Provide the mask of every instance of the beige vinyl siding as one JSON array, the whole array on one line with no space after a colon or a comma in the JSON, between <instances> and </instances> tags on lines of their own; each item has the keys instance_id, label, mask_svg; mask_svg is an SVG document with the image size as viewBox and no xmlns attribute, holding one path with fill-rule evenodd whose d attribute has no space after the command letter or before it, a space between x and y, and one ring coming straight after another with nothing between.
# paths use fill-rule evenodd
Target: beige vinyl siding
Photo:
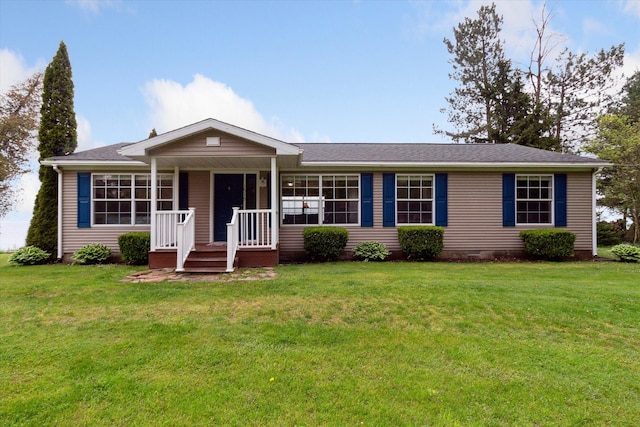
<instances>
[{"instance_id":1,"label":"beige vinyl siding","mask_svg":"<svg viewBox=\"0 0 640 427\"><path fill-rule=\"evenodd\" d=\"M115 254L119 252L117 240L119 235L133 231L150 231L150 225L121 226L117 225L94 225L89 228L77 228L77 171L63 171L63 250L64 254L70 254L88 243L102 243L111 248ZM189 207L195 208L195 223L196 243L210 243L209 229L210 225L210 171L189 171ZM117 170L113 173L150 173L146 171Z\"/></svg>"},{"instance_id":2,"label":"beige vinyl siding","mask_svg":"<svg viewBox=\"0 0 640 427\"><path fill-rule=\"evenodd\" d=\"M191 136L164 146L151 150L150 154L156 156L171 156L178 157L185 156L189 157L210 156L223 156L227 157L236 156L270 156L275 155L275 149L268 147L243 139L221 133L202 133L202 134ZM220 146L206 146L206 137L220 137Z\"/></svg>"},{"instance_id":3,"label":"beige vinyl siding","mask_svg":"<svg viewBox=\"0 0 640 427\"><path fill-rule=\"evenodd\" d=\"M211 197L210 178L210 171L189 171L188 195L189 207L195 208L195 238L197 244L210 243L210 238L209 230L210 224L210 201Z\"/></svg>"},{"instance_id":4,"label":"beige vinyl siding","mask_svg":"<svg viewBox=\"0 0 640 427\"><path fill-rule=\"evenodd\" d=\"M349 225L339 226L346 228L349 232L349 239L345 252L350 254L358 243L366 241L376 241L384 243L390 251L399 253L400 249L397 237L397 232L395 227L382 227L382 173L374 173L373 178L373 193L374 227L361 227L357 225ZM305 253L302 235L303 229L312 225L280 225L280 253L281 259L285 260L298 258Z\"/></svg>"},{"instance_id":5,"label":"beige vinyl siding","mask_svg":"<svg viewBox=\"0 0 640 427\"><path fill-rule=\"evenodd\" d=\"M77 228L77 171L63 171L63 207L62 211L63 241L62 245L64 254L71 254L83 246L90 243L101 243L111 248L114 253L119 253L119 249L117 240L119 235L133 231L150 231L150 225L131 225L127 226L113 225L93 226L90 228ZM133 171L128 170L122 171L118 170L117 173L146 173L139 170ZM91 206L93 216L93 205L92 208Z\"/></svg>"},{"instance_id":6,"label":"beige vinyl siding","mask_svg":"<svg viewBox=\"0 0 640 427\"><path fill-rule=\"evenodd\" d=\"M593 218L592 195L592 178L590 173L576 173L567 175L567 228L577 234L575 245L575 249L588 251L592 250L593 240L593 233L592 222Z\"/></svg>"},{"instance_id":7,"label":"beige vinyl siding","mask_svg":"<svg viewBox=\"0 0 640 427\"><path fill-rule=\"evenodd\" d=\"M453 172L448 174L448 225L445 229L443 250L470 255L507 251L520 251L524 248L518 234L522 230L534 228L533 226L520 225L515 227L502 227L502 172ZM566 229L574 232L577 236L575 250L591 251L592 241L591 173L587 172L567 173L567 211L568 223ZM346 250L351 251L358 242L373 240L384 243L392 252L401 250L397 239L397 227L382 227L382 173L374 173L374 227L346 226L350 234ZM306 226L282 225L280 229L280 251L283 259L295 258L297 254L304 253L302 231ZM530 174L543 173L533 170Z\"/></svg>"}]
</instances>

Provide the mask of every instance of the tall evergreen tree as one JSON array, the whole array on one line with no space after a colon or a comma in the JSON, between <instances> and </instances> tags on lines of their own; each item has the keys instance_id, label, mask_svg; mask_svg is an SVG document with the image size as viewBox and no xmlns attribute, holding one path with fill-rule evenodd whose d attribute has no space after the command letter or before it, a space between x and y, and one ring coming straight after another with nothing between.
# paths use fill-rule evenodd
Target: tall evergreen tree
<instances>
[{"instance_id":1,"label":"tall evergreen tree","mask_svg":"<svg viewBox=\"0 0 640 427\"><path fill-rule=\"evenodd\" d=\"M74 108L74 85L72 79L72 71L65 43L61 42L58 50L51 63L47 66L44 76L40 126L38 135L39 141L38 149L40 154L40 160L50 157L71 154L77 148L77 126ZM41 186L36 198L33 215L26 239L27 244L39 247L55 256L57 244L57 172L50 167L40 166L39 175Z\"/></svg>"},{"instance_id":2,"label":"tall evergreen tree","mask_svg":"<svg viewBox=\"0 0 640 427\"><path fill-rule=\"evenodd\" d=\"M490 6L480 6L477 19L467 18L454 29L454 40L444 39L445 44L452 57L449 62L453 65L453 71L450 75L451 79L457 80L460 84L449 97L445 98L449 105L448 112L448 120L456 129L455 133L436 129L436 133L443 133L451 137L456 141L473 142L494 142L495 134L494 104L496 96L494 84L499 71L499 66L505 62L503 43L499 36L503 19L496 12L495 3Z\"/></svg>"},{"instance_id":3,"label":"tall evergreen tree","mask_svg":"<svg viewBox=\"0 0 640 427\"><path fill-rule=\"evenodd\" d=\"M500 37L502 17L496 13L495 4L480 7L477 19L467 18L453 29L454 42L445 38L444 42L451 56L450 62L454 70L448 76L460 84L450 96L446 97L448 120L455 128L454 132L434 129L436 133L446 134L456 141L500 143L509 142L559 151L576 151L590 137L594 136L597 116L607 111L613 100L611 89L615 86L613 71L623 63L624 44L590 55L585 53L575 54L566 49L553 60L550 56L561 43L556 34L547 34L551 17L543 5L540 22L535 22L537 35L526 77L530 80L530 89L525 86L520 72L511 68L511 61L505 57L503 43Z\"/></svg>"}]
</instances>

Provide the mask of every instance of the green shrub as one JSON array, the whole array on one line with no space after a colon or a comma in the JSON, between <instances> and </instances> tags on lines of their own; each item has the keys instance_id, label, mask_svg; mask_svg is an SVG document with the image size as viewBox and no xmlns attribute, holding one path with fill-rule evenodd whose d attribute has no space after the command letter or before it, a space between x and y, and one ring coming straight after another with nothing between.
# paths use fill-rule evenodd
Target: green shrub
<instances>
[{"instance_id":1,"label":"green shrub","mask_svg":"<svg viewBox=\"0 0 640 427\"><path fill-rule=\"evenodd\" d=\"M597 241L599 246L609 246L616 245L622 243L626 230L624 226L624 221L607 222L603 221L599 221L597 224Z\"/></svg>"},{"instance_id":2,"label":"green shrub","mask_svg":"<svg viewBox=\"0 0 640 427\"><path fill-rule=\"evenodd\" d=\"M533 230L527 230L521 231L519 235L524 244L524 249L529 256L539 259L550 260L557 260L574 256L574 244L576 236L573 232L565 230L553 229L537 229Z\"/></svg>"},{"instance_id":3,"label":"green shrub","mask_svg":"<svg viewBox=\"0 0 640 427\"><path fill-rule=\"evenodd\" d=\"M373 241L367 242L361 242L355 247L353 252L356 259L367 261L384 261L390 254L390 252L384 244L379 242Z\"/></svg>"},{"instance_id":4,"label":"green shrub","mask_svg":"<svg viewBox=\"0 0 640 427\"><path fill-rule=\"evenodd\" d=\"M323 261L329 261L338 259L344 251L348 240L348 230L341 227L308 227L303 230L304 249L307 251L312 260Z\"/></svg>"},{"instance_id":5,"label":"green shrub","mask_svg":"<svg viewBox=\"0 0 640 427\"><path fill-rule=\"evenodd\" d=\"M401 248L407 259L420 261L431 260L439 256L443 249L444 228L436 226L403 226L398 228L398 238Z\"/></svg>"},{"instance_id":6,"label":"green shrub","mask_svg":"<svg viewBox=\"0 0 640 427\"><path fill-rule=\"evenodd\" d=\"M43 264L47 262L50 258L51 254L37 247L33 246L26 246L17 250L10 256L9 261L11 264L22 265L34 265Z\"/></svg>"},{"instance_id":7,"label":"green shrub","mask_svg":"<svg viewBox=\"0 0 640 427\"><path fill-rule=\"evenodd\" d=\"M122 259L129 264L136 265L141 265L148 264L148 253L150 249L150 232L131 232L129 233L123 234L118 237L118 243Z\"/></svg>"},{"instance_id":8,"label":"green shrub","mask_svg":"<svg viewBox=\"0 0 640 427\"><path fill-rule=\"evenodd\" d=\"M611 248L611 252L622 262L640 262L640 248L636 246L628 244L620 244Z\"/></svg>"},{"instance_id":9,"label":"green shrub","mask_svg":"<svg viewBox=\"0 0 640 427\"><path fill-rule=\"evenodd\" d=\"M71 258L74 263L85 264L100 264L106 262L112 252L110 248L100 243L91 243L82 247L73 253Z\"/></svg>"}]
</instances>

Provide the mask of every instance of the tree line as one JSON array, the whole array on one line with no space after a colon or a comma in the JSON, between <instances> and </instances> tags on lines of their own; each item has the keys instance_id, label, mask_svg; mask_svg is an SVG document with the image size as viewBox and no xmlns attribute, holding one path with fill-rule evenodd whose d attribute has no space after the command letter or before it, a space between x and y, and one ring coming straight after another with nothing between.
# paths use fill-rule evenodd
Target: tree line
<instances>
[{"instance_id":1,"label":"tree line","mask_svg":"<svg viewBox=\"0 0 640 427\"><path fill-rule=\"evenodd\" d=\"M475 19L467 18L453 29L453 39L444 38L444 42L451 57L449 61L453 69L449 76L459 84L445 100L448 106L442 110L453 127L452 131L433 127L436 133L446 135L457 142L474 143L513 143L551 150L567 152L578 151L584 142L595 135L596 118L608 109L615 99L613 71L623 64L624 44L601 50L593 55L572 52L566 48L552 56L561 43L560 35L549 33L551 14L543 6L540 18L534 21L536 32L535 44L531 47L529 64L523 69L516 68L512 59L507 58L501 34L503 19L496 11L496 5L481 6Z\"/></svg>"}]
</instances>

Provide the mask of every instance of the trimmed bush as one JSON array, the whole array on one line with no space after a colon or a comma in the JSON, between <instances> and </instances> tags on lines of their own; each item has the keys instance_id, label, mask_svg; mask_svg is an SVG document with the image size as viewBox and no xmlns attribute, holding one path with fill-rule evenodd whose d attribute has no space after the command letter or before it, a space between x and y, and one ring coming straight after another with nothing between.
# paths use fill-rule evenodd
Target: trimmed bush
<instances>
[{"instance_id":1,"label":"trimmed bush","mask_svg":"<svg viewBox=\"0 0 640 427\"><path fill-rule=\"evenodd\" d=\"M47 262L50 258L51 254L37 247L33 246L26 246L17 250L10 256L9 261L11 264L20 265L34 265L43 264Z\"/></svg>"},{"instance_id":2,"label":"trimmed bush","mask_svg":"<svg viewBox=\"0 0 640 427\"><path fill-rule=\"evenodd\" d=\"M640 248L636 246L628 244L620 244L611 248L611 252L617 257L619 261L624 262L640 262Z\"/></svg>"},{"instance_id":3,"label":"trimmed bush","mask_svg":"<svg viewBox=\"0 0 640 427\"><path fill-rule=\"evenodd\" d=\"M603 246L609 246L616 245L622 243L626 230L623 221L609 222L601 221L597 223L597 239L598 245Z\"/></svg>"},{"instance_id":4,"label":"trimmed bush","mask_svg":"<svg viewBox=\"0 0 640 427\"><path fill-rule=\"evenodd\" d=\"M443 249L444 228L436 226L403 226L397 228L398 232L398 238L401 248L407 259L421 261L434 259L438 257Z\"/></svg>"},{"instance_id":5,"label":"trimmed bush","mask_svg":"<svg viewBox=\"0 0 640 427\"><path fill-rule=\"evenodd\" d=\"M519 237L523 241L525 250L528 255L537 259L552 260L559 260L574 256L574 244L576 237L575 233L565 230L542 228L544 229L525 230L520 232Z\"/></svg>"},{"instance_id":6,"label":"trimmed bush","mask_svg":"<svg viewBox=\"0 0 640 427\"><path fill-rule=\"evenodd\" d=\"M303 230L304 249L307 251L312 260L323 261L330 261L338 259L344 251L348 240L348 229L340 227L308 227Z\"/></svg>"},{"instance_id":7,"label":"trimmed bush","mask_svg":"<svg viewBox=\"0 0 640 427\"><path fill-rule=\"evenodd\" d=\"M123 234L118 237L118 243L122 259L129 264L136 265L143 265L148 264L148 253L150 249L150 232L131 232L129 233Z\"/></svg>"},{"instance_id":8,"label":"trimmed bush","mask_svg":"<svg viewBox=\"0 0 640 427\"><path fill-rule=\"evenodd\" d=\"M72 258L73 263L84 264L101 264L107 261L112 252L110 248L100 243L91 243L82 247L73 253Z\"/></svg>"},{"instance_id":9,"label":"trimmed bush","mask_svg":"<svg viewBox=\"0 0 640 427\"><path fill-rule=\"evenodd\" d=\"M373 241L367 242L362 242L357 245L354 249L353 253L355 258L362 260L366 262L371 261L384 261L390 254L390 252L384 244L379 242Z\"/></svg>"}]
</instances>

